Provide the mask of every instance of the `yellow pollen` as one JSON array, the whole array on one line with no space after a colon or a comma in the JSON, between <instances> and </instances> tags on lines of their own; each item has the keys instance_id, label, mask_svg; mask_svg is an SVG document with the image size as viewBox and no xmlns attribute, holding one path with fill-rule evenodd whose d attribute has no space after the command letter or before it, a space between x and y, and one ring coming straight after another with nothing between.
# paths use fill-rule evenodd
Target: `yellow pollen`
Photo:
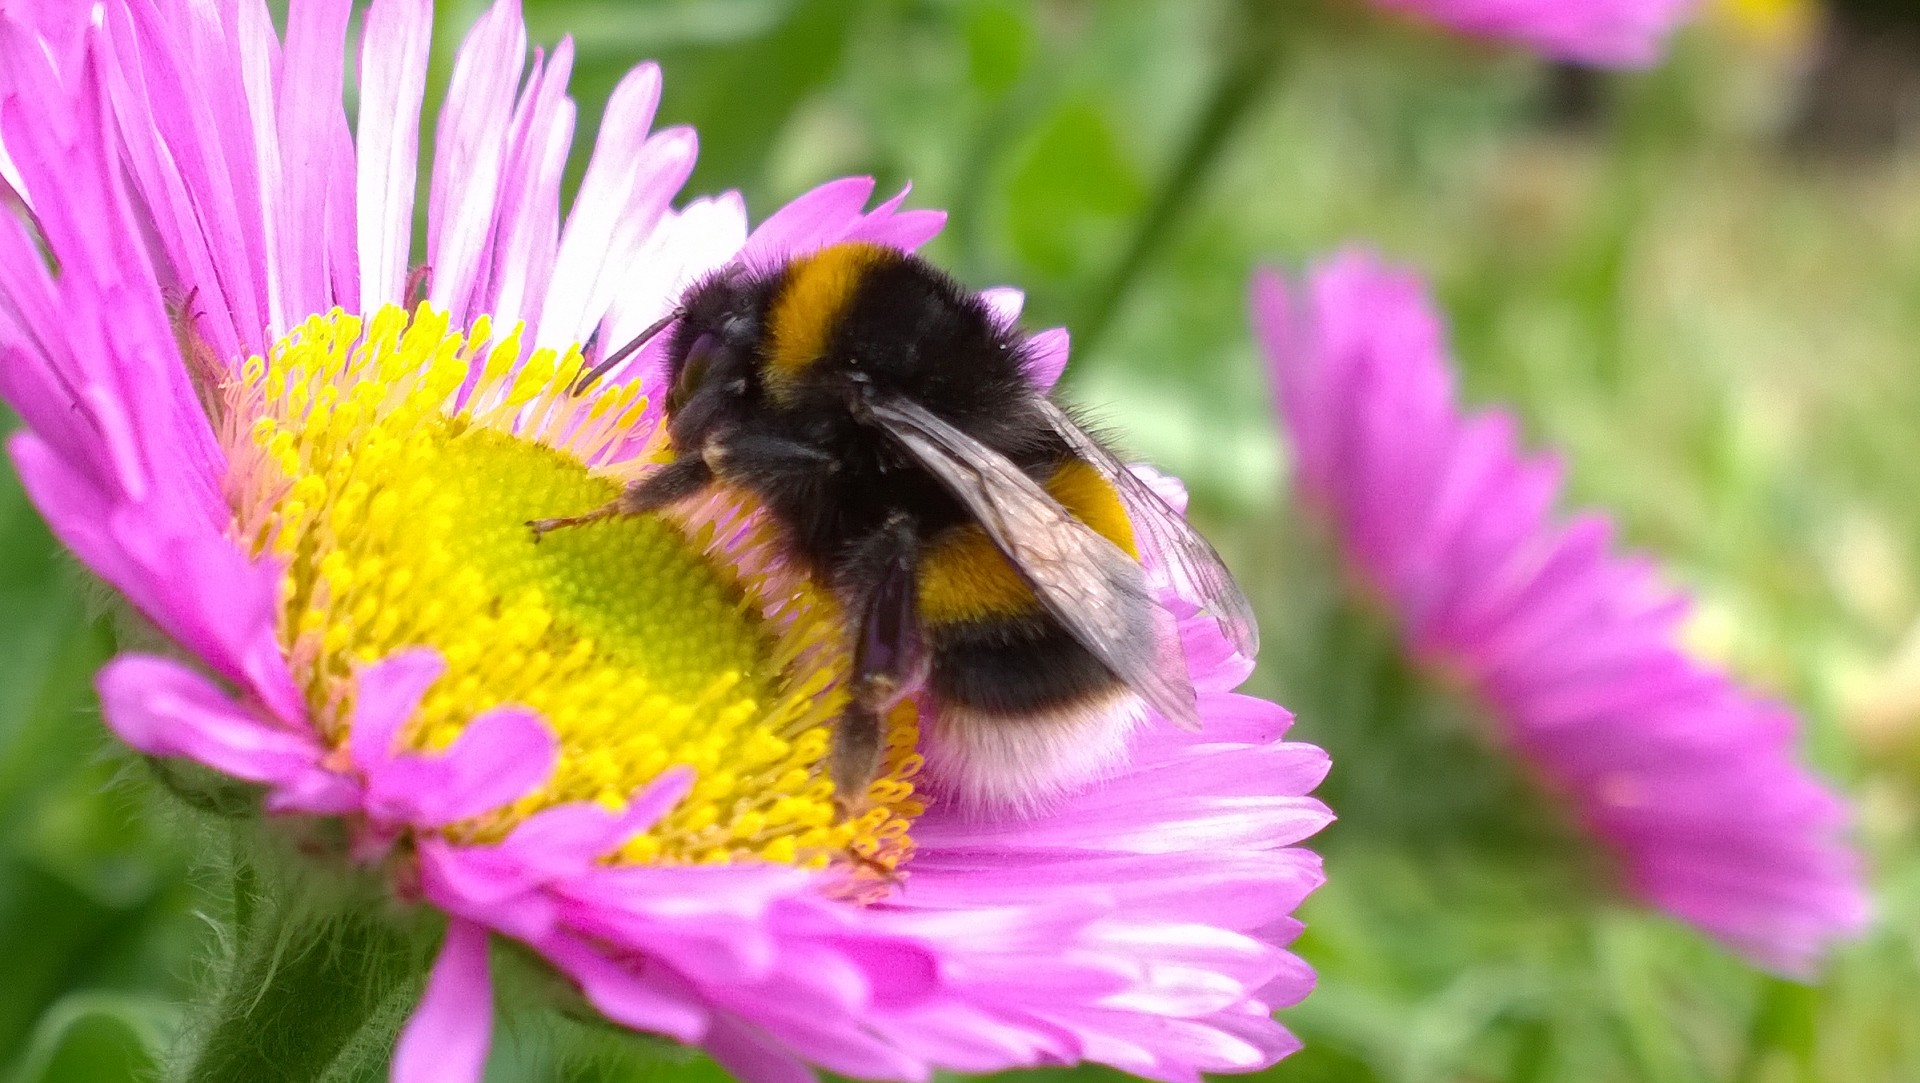
<instances>
[{"instance_id":1,"label":"yellow pollen","mask_svg":"<svg viewBox=\"0 0 1920 1083\"><path fill-rule=\"evenodd\" d=\"M536 544L526 522L598 508L666 453L659 427L646 428L646 401L634 383L569 393L584 364L580 350L527 349L518 326L499 336L484 317L464 333L424 304L413 316L389 306L367 320L338 311L310 318L224 388L229 497L242 543L286 561L279 617L280 640L320 730L336 747L345 741L357 667L415 647L433 647L447 663L404 732L416 750L445 748L476 715L505 704L535 709L560 741L559 763L547 785L510 808L448 830L458 840L496 840L530 814L562 802L593 801L614 809L668 768L691 766L697 779L690 797L617 856L625 862L678 863L763 859L812 867L841 866L870 885L910 856L909 824L923 809L914 790L916 717L907 704L891 719L886 766L856 817L840 817L824 767L832 723L845 700L846 636L832 601L786 565L767 525L738 499L721 494L677 518L629 517L554 532Z\"/></svg>"}]
</instances>

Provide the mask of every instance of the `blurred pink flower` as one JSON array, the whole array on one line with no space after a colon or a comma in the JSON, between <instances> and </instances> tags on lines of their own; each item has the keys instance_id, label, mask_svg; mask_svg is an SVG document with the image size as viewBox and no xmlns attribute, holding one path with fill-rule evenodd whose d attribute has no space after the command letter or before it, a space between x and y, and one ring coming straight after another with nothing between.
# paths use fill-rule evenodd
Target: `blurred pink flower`
<instances>
[{"instance_id":1,"label":"blurred pink flower","mask_svg":"<svg viewBox=\"0 0 1920 1083\"><path fill-rule=\"evenodd\" d=\"M1466 34L1520 43L1553 57L1602 66L1633 67L1648 65L1658 59L1667 36L1693 12L1699 0L1372 0L1376 5L1416 16Z\"/></svg>"},{"instance_id":2,"label":"blurred pink flower","mask_svg":"<svg viewBox=\"0 0 1920 1083\"><path fill-rule=\"evenodd\" d=\"M270 813L343 820L354 859L390 873L397 894L448 914L446 942L394 1057L396 1080L478 1080L490 1041L489 935L532 946L613 1021L703 1047L745 1079L797 1079L813 1064L854 1077L924 1080L932 1073L1097 1061L1167 1081L1266 1067L1298 1045L1270 1013L1305 996L1314 977L1285 947L1299 929L1290 912L1320 881L1318 858L1294 845L1330 819L1309 793L1328 766L1319 749L1285 742L1286 711L1230 691L1249 670L1200 619L1184 629L1205 733L1149 724L1117 778L1028 819L961 818L916 794L915 710L901 711L865 816L838 818L820 766L846 652L832 609L780 559L756 516L717 499L678 529L633 519L530 544L525 519L603 501L659 451L657 348L580 395L569 390L588 359L669 311L688 282L732 260L767 261L850 238L912 249L939 230L940 213L867 206L873 182L843 179L802 196L750 232L737 195L670 205L693 166L691 130L650 131L660 73L643 64L616 87L576 201L563 216L558 192L574 123L568 42L530 59L518 3L498 0L464 40L439 122L426 217L428 277L410 275L417 155L432 13L427 0L376 0L364 14L356 126L342 108L349 0L294 0L283 41L258 0L183 5L106 0L77 32L0 19L0 137L58 268L49 268L20 217L0 214L0 392L26 423L8 444L27 489L61 540L179 648L184 659L124 653L98 679L108 725L131 746L260 784ZM1057 376L1067 341L1046 334L1034 371ZM996 308L1016 316L1018 293L999 291Z\"/></svg>"},{"instance_id":3,"label":"blurred pink flower","mask_svg":"<svg viewBox=\"0 0 1920 1083\"><path fill-rule=\"evenodd\" d=\"M1848 810L1795 760L1793 714L1687 657L1675 644L1687 601L1661 586L1650 558L1614 552L1612 522L1590 510L1561 522L1554 513L1562 469L1557 458L1523 453L1513 416L1501 410L1463 416L1456 403L1442 326L1417 276L1385 266L1370 253L1350 250L1317 267L1298 297L1272 272L1261 272L1253 286L1254 320L1268 356L1302 494L1325 517L1346 560L1385 601L1412 656L1460 681L1490 709L1502 738L1612 853L1629 892L1700 927L1757 962L1795 975L1809 974L1827 942L1858 932L1868 913L1858 859L1842 839Z\"/></svg>"}]
</instances>

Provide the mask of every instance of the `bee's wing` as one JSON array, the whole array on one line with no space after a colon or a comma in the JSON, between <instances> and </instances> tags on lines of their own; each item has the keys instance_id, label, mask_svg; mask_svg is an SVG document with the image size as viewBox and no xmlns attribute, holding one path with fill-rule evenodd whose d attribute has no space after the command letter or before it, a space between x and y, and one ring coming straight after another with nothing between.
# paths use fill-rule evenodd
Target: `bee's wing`
<instances>
[{"instance_id":1,"label":"bee's wing","mask_svg":"<svg viewBox=\"0 0 1920 1083\"><path fill-rule=\"evenodd\" d=\"M1258 651L1258 629L1252 606L1214 549L1179 512L1170 506L1144 481L1057 405L1044 399L1040 402L1057 430L1079 456L1098 469L1117 490L1137 531L1147 535L1141 548L1157 555L1176 593L1202 607L1215 621L1226 638L1242 656L1251 660Z\"/></svg>"},{"instance_id":2,"label":"bee's wing","mask_svg":"<svg viewBox=\"0 0 1920 1083\"><path fill-rule=\"evenodd\" d=\"M1044 607L1079 642L1152 707L1183 728L1198 729L1194 693L1181 664L1166 665L1153 618L1159 613L1148 591L1141 566L1118 547L1071 514L1011 461L916 403L896 398L870 403L872 417L922 466L958 498L1027 582Z\"/></svg>"}]
</instances>

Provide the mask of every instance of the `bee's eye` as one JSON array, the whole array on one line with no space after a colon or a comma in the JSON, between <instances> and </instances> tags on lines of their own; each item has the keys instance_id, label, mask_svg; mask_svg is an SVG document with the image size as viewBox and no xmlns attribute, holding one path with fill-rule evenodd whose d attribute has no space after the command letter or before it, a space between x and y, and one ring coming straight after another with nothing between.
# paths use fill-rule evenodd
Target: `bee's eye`
<instances>
[{"instance_id":1,"label":"bee's eye","mask_svg":"<svg viewBox=\"0 0 1920 1083\"><path fill-rule=\"evenodd\" d=\"M713 340L711 335L702 334L692 344L677 380L669 395L668 404L669 412L677 411L706 380L713 352Z\"/></svg>"}]
</instances>

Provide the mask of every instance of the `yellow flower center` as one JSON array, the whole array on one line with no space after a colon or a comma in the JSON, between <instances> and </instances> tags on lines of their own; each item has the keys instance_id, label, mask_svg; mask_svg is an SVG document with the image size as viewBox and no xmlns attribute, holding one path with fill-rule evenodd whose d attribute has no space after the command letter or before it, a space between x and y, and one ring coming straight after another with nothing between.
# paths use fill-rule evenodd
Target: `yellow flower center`
<instances>
[{"instance_id":1,"label":"yellow flower center","mask_svg":"<svg viewBox=\"0 0 1920 1083\"><path fill-rule=\"evenodd\" d=\"M722 494L674 517L628 517L555 532L536 543L526 522L600 507L667 453L636 382L571 392L583 363L579 349L523 351L518 328L497 342L485 317L464 334L425 305L412 316L388 306L367 321L338 311L312 318L247 365L223 393L222 422L232 462L228 489L242 543L285 562L279 637L320 732L337 747L345 741L358 666L414 647L433 647L447 664L403 734L412 749L444 749L477 714L507 704L539 711L561 746L549 783L510 808L448 830L460 840L495 840L528 815L561 802L592 801L617 809L640 787L676 765L692 767L698 779L688 799L618 855L625 862L717 862L753 858L883 876L910 854L909 825L922 808L914 792L916 720L909 706L893 717L885 768L855 819L838 815L824 761L848 666L845 631L832 601L782 561L770 527L738 498Z\"/></svg>"}]
</instances>

